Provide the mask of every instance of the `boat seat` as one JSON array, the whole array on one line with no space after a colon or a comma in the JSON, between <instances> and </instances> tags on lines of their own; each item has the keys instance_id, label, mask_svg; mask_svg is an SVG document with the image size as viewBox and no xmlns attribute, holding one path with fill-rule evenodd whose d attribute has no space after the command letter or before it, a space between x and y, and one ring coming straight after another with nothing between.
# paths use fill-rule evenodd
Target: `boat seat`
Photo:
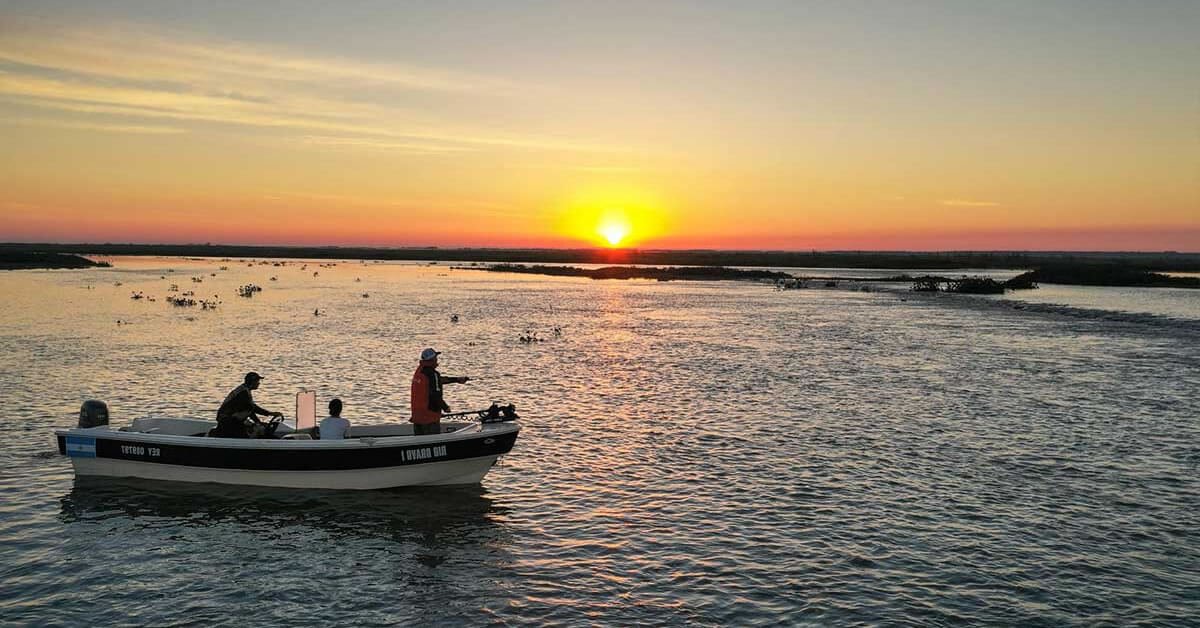
<instances>
[{"instance_id":1,"label":"boat seat","mask_svg":"<svg viewBox=\"0 0 1200 628\"><path fill-rule=\"evenodd\" d=\"M313 440L309 434L303 433L291 433L283 436L282 435L282 439L289 440Z\"/></svg>"},{"instance_id":2,"label":"boat seat","mask_svg":"<svg viewBox=\"0 0 1200 628\"><path fill-rule=\"evenodd\" d=\"M215 426L215 422L197 419L169 418L161 418L150 417L135 419L127 431L131 432L150 433L166 435L192 436L201 431L207 432L208 429Z\"/></svg>"}]
</instances>

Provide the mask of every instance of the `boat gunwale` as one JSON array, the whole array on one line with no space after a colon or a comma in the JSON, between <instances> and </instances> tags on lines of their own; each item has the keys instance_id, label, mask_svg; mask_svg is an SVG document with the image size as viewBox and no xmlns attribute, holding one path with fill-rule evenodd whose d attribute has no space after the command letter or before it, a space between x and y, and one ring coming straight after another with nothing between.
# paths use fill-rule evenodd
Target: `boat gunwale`
<instances>
[{"instance_id":1,"label":"boat gunwale","mask_svg":"<svg viewBox=\"0 0 1200 628\"><path fill-rule=\"evenodd\" d=\"M517 421L481 424L481 430L460 430L449 433L429 435L368 436L331 440L271 439L247 439L147 433L143 432L126 432L103 427L89 428L59 428L54 430L55 437L82 436L112 440L126 440L131 442L171 444L214 448L253 449L331 449L374 449L390 447L408 447L420 445L465 441L520 432L521 426Z\"/></svg>"}]
</instances>

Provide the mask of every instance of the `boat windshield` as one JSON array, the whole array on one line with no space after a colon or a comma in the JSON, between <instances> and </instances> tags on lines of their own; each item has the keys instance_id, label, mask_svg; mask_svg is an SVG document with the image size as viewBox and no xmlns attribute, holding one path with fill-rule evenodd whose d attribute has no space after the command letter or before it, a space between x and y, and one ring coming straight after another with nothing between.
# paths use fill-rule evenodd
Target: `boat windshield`
<instances>
[{"instance_id":1,"label":"boat windshield","mask_svg":"<svg viewBox=\"0 0 1200 628\"><path fill-rule=\"evenodd\" d=\"M317 427L316 413L316 395L315 391L306 391L302 390L296 394L296 431Z\"/></svg>"}]
</instances>

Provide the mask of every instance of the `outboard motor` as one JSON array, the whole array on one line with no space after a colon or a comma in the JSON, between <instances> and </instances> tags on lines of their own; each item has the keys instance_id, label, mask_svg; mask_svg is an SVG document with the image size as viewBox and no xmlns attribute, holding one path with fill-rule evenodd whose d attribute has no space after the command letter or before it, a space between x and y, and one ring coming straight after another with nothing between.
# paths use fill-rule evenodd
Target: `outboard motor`
<instances>
[{"instance_id":1,"label":"outboard motor","mask_svg":"<svg viewBox=\"0 0 1200 628\"><path fill-rule=\"evenodd\" d=\"M82 403L79 418L78 428L90 428L108 425L109 421L109 414L107 405L103 402L98 400L87 400Z\"/></svg>"},{"instance_id":2,"label":"outboard motor","mask_svg":"<svg viewBox=\"0 0 1200 628\"><path fill-rule=\"evenodd\" d=\"M486 410L482 414L481 423L492 423L512 421L519 418L515 411L515 406L511 404L502 407L494 403Z\"/></svg>"}]
</instances>

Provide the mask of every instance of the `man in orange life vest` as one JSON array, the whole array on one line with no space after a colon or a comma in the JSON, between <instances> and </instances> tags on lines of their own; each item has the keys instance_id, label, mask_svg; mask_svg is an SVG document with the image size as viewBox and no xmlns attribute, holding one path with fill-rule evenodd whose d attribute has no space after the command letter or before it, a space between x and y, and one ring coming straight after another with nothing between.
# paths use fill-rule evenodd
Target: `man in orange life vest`
<instances>
[{"instance_id":1,"label":"man in orange life vest","mask_svg":"<svg viewBox=\"0 0 1200 628\"><path fill-rule=\"evenodd\" d=\"M469 377L444 377L436 370L439 352L427 347L421 354L420 363L413 376L411 391L411 401L412 415L410 420L413 424L414 435L441 434L440 420L443 412L449 412L450 408L443 398L443 383L465 383L469 381Z\"/></svg>"}]
</instances>

